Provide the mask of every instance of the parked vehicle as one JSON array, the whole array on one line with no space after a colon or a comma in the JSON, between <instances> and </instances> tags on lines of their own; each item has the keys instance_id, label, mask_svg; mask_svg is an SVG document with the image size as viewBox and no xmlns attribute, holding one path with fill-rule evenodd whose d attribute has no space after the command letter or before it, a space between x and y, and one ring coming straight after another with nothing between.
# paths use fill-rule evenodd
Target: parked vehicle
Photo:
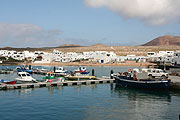
<instances>
[{"instance_id":1,"label":"parked vehicle","mask_svg":"<svg viewBox=\"0 0 180 120\"><path fill-rule=\"evenodd\" d=\"M132 70L134 71L132 72L146 72L148 77L151 78L158 78L167 79L168 77L168 72L167 74L164 70L152 68L144 68L140 69L136 68Z\"/></svg>"}]
</instances>

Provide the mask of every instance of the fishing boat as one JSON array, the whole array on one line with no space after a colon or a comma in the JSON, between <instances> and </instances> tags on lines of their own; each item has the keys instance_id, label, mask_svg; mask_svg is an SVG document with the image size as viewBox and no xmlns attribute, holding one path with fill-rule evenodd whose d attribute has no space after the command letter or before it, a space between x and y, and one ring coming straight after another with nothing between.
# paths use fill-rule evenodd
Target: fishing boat
<instances>
[{"instance_id":1,"label":"fishing boat","mask_svg":"<svg viewBox=\"0 0 180 120\"><path fill-rule=\"evenodd\" d=\"M32 74L33 72L33 70L28 69L30 68L25 68L25 66L23 64L21 67L17 67L16 70L19 72L26 72Z\"/></svg>"},{"instance_id":2,"label":"fishing boat","mask_svg":"<svg viewBox=\"0 0 180 120\"><path fill-rule=\"evenodd\" d=\"M75 70L68 75L64 77L69 80L73 80L86 79L96 79L96 76L90 76L88 70L87 72L86 67L80 67L76 70Z\"/></svg>"},{"instance_id":3,"label":"fishing boat","mask_svg":"<svg viewBox=\"0 0 180 120\"><path fill-rule=\"evenodd\" d=\"M46 82L57 82L65 80L64 79L64 77L62 77L56 76L54 72L52 71L51 71L46 74L47 75L42 78L46 80Z\"/></svg>"},{"instance_id":4,"label":"fishing boat","mask_svg":"<svg viewBox=\"0 0 180 120\"><path fill-rule=\"evenodd\" d=\"M36 79L33 78L29 73L25 72L18 72L18 77L14 79L18 82L16 83L26 83L35 82L36 83L37 82Z\"/></svg>"},{"instance_id":5,"label":"fishing boat","mask_svg":"<svg viewBox=\"0 0 180 120\"><path fill-rule=\"evenodd\" d=\"M56 71L54 72L62 76L66 76L67 75L67 71L68 70L64 69L64 67L59 67L53 71Z\"/></svg>"},{"instance_id":6,"label":"fishing boat","mask_svg":"<svg viewBox=\"0 0 180 120\"><path fill-rule=\"evenodd\" d=\"M119 75L115 77L116 84L120 86L127 87L139 88L144 89L167 89L171 86L170 85L171 80L161 78L155 79L157 78L149 78L148 73L146 72L138 72L134 71L132 72L133 71L129 72L119 73Z\"/></svg>"},{"instance_id":7,"label":"fishing boat","mask_svg":"<svg viewBox=\"0 0 180 120\"><path fill-rule=\"evenodd\" d=\"M54 79L56 77L54 72L52 71L51 71L47 73L46 76L43 77L43 79Z\"/></svg>"},{"instance_id":8,"label":"fishing boat","mask_svg":"<svg viewBox=\"0 0 180 120\"><path fill-rule=\"evenodd\" d=\"M46 79L46 82L52 83L53 82L64 82L65 78L64 80L64 77L58 77L60 78L50 79Z\"/></svg>"},{"instance_id":9,"label":"fishing boat","mask_svg":"<svg viewBox=\"0 0 180 120\"><path fill-rule=\"evenodd\" d=\"M0 74L9 74L13 73L13 70L8 68L4 68L6 69L0 69Z\"/></svg>"}]
</instances>

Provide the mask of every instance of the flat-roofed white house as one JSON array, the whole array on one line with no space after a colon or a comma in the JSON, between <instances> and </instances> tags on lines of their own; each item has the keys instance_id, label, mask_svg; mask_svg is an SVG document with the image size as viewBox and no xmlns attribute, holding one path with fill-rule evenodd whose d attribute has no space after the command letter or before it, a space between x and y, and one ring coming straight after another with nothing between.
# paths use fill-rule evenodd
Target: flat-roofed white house
<instances>
[{"instance_id":1,"label":"flat-roofed white house","mask_svg":"<svg viewBox=\"0 0 180 120\"><path fill-rule=\"evenodd\" d=\"M4 57L7 57L8 56L8 52L10 51L6 50L0 50L0 55Z\"/></svg>"},{"instance_id":2,"label":"flat-roofed white house","mask_svg":"<svg viewBox=\"0 0 180 120\"><path fill-rule=\"evenodd\" d=\"M158 53L152 52L147 52L147 57L151 57L149 58L154 57L158 57L157 54Z\"/></svg>"},{"instance_id":3,"label":"flat-roofed white house","mask_svg":"<svg viewBox=\"0 0 180 120\"><path fill-rule=\"evenodd\" d=\"M175 51L174 54L172 62L172 64L176 65L180 65L180 51Z\"/></svg>"},{"instance_id":4,"label":"flat-roofed white house","mask_svg":"<svg viewBox=\"0 0 180 120\"><path fill-rule=\"evenodd\" d=\"M174 51L159 51L158 55L157 53L158 57L165 57L170 56L174 56Z\"/></svg>"}]
</instances>

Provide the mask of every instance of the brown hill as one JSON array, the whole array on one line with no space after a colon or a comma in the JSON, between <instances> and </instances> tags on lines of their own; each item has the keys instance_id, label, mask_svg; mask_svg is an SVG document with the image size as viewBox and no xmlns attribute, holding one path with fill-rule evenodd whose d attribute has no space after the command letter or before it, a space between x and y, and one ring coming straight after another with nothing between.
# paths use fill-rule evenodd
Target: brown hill
<instances>
[{"instance_id":1,"label":"brown hill","mask_svg":"<svg viewBox=\"0 0 180 120\"><path fill-rule=\"evenodd\" d=\"M68 48L79 47L83 47L83 46L75 44L66 44L62 45L56 48Z\"/></svg>"},{"instance_id":2,"label":"brown hill","mask_svg":"<svg viewBox=\"0 0 180 120\"><path fill-rule=\"evenodd\" d=\"M59 47L65 47L69 46L67 47L71 46L74 47L72 46L77 47L78 46L79 47L81 45L73 44L64 44Z\"/></svg>"},{"instance_id":3,"label":"brown hill","mask_svg":"<svg viewBox=\"0 0 180 120\"><path fill-rule=\"evenodd\" d=\"M98 44L92 45L92 47L104 47L106 46L100 43Z\"/></svg>"},{"instance_id":4,"label":"brown hill","mask_svg":"<svg viewBox=\"0 0 180 120\"><path fill-rule=\"evenodd\" d=\"M164 35L166 36L162 36L155 39L147 43L142 45L143 46L160 46L167 45L165 46L171 45L180 46L180 36L174 36Z\"/></svg>"}]
</instances>

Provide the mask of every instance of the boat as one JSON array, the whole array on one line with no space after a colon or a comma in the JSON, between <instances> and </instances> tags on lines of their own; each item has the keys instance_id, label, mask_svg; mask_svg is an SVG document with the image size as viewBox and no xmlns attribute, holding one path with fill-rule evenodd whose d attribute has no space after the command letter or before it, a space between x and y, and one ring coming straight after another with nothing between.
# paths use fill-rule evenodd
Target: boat
<instances>
[{"instance_id":1,"label":"boat","mask_svg":"<svg viewBox=\"0 0 180 120\"><path fill-rule=\"evenodd\" d=\"M140 72L132 71L135 73L130 72L118 73L120 74L115 77L115 81L118 86L126 87L130 87L144 89L169 89L171 80L167 79L159 78L158 79L154 78L149 78L148 73L143 71L144 72Z\"/></svg>"},{"instance_id":2,"label":"boat","mask_svg":"<svg viewBox=\"0 0 180 120\"><path fill-rule=\"evenodd\" d=\"M41 69L37 68L38 69L34 69L38 72L48 72L48 69L42 68Z\"/></svg>"},{"instance_id":3,"label":"boat","mask_svg":"<svg viewBox=\"0 0 180 120\"><path fill-rule=\"evenodd\" d=\"M16 84L16 80L4 81L6 80L1 80L1 83L8 84Z\"/></svg>"},{"instance_id":4,"label":"boat","mask_svg":"<svg viewBox=\"0 0 180 120\"><path fill-rule=\"evenodd\" d=\"M18 82L16 83L29 83L33 82L36 83L37 82L36 79L32 78L32 77L29 73L25 72L18 72L18 77L14 79Z\"/></svg>"},{"instance_id":5,"label":"boat","mask_svg":"<svg viewBox=\"0 0 180 120\"><path fill-rule=\"evenodd\" d=\"M52 83L53 82L64 82L65 78L64 80L64 77L58 77L60 78L50 79L46 79L46 82Z\"/></svg>"},{"instance_id":6,"label":"boat","mask_svg":"<svg viewBox=\"0 0 180 120\"><path fill-rule=\"evenodd\" d=\"M51 71L46 74L47 75L42 78L46 80L46 82L54 82L63 81L64 79L64 77L62 77L56 76L54 72L52 71Z\"/></svg>"},{"instance_id":7,"label":"boat","mask_svg":"<svg viewBox=\"0 0 180 120\"><path fill-rule=\"evenodd\" d=\"M66 76L67 74L67 70L62 67L58 67L57 70L56 68L54 72L62 76Z\"/></svg>"},{"instance_id":8,"label":"boat","mask_svg":"<svg viewBox=\"0 0 180 120\"><path fill-rule=\"evenodd\" d=\"M94 79L92 80L96 79L96 76L67 76L65 77L69 80L73 80L86 79Z\"/></svg>"},{"instance_id":9,"label":"boat","mask_svg":"<svg viewBox=\"0 0 180 120\"><path fill-rule=\"evenodd\" d=\"M80 67L76 70L75 70L68 75L64 77L69 80L73 80L86 79L96 79L96 76L90 76L88 70L87 72L86 67Z\"/></svg>"},{"instance_id":10,"label":"boat","mask_svg":"<svg viewBox=\"0 0 180 120\"><path fill-rule=\"evenodd\" d=\"M6 69L0 69L0 74L9 74L13 73L13 70L8 68L4 68Z\"/></svg>"},{"instance_id":11,"label":"boat","mask_svg":"<svg viewBox=\"0 0 180 120\"><path fill-rule=\"evenodd\" d=\"M20 67L16 67L16 70L19 72L27 72L31 74L33 73L33 70L28 69L30 68L25 68L25 66L23 65Z\"/></svg>"},{"instance_id":12,"label":"boat","mask_svg":"<svg viewBox=\"0 0 180 120\"><path fill-rule=\"evenodd\" d=\"M46 76L43 77L43 79L55 79L55 77L56 77L54 72L52 71L51 71L47 73Z\"/></svg>"}]
</instances>

